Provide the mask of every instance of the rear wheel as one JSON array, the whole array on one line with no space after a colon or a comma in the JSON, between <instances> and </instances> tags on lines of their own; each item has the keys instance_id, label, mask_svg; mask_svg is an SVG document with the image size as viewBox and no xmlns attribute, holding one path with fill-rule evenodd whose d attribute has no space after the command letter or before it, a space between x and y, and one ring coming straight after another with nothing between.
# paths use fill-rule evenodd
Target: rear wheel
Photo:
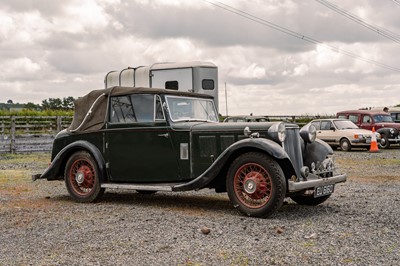
<instances>
[{"instance_id":1,"label":"rear wheel","mask_svg":"<svg viewBox=\"0 0 400 266\"><path fill-rule=\"evenodd\" d=\"M67 189L69 193L73 199L79 202L93 202L100 198L103 194L105 189L101 188L100 184L99 173L96 161L92 157L90 154L84 151L80 151L73 154L69 159L66 165L65 172L64 176Z\"/></svg>"},{"instance_id":2,"label":"rear wheel","mask_svg":"<svg viewBox=\"0 0 400 266\"><path fill-rule=\"evenodd\" d=\"M342 151L350 151L351 149L351 145L349 140L347 139L342 139L340 142L340 147Z\"/></svg>"},{"instance_id":3,"label":"rear wheel","mask_svg":"<svg viewBox=\"0 0 400 266\"><path fill-rule=\"evenodd\" d=\"M315 206L320 204L326 201L331 195L327 195L315 198L314 195L314 191L312 190L306 190L301 193L290 197L292 200L299 204L304 205Z\"/></svg>"},{"instance_id":4,"label":"rear wheel","mask_svg":"<svg viewBox=\"0 0 400 266\"><path fill-rule=\"evenodd\" d=\"M286 183L283 172L278 163L268 156L262 153L251 152L242 155L233 162L229 169L227 179L227 189L228 195L235 208L237 208L245 215L257 217L266 217L272 214L281 207L286 193Z\"/></svg>"}]
</instances>

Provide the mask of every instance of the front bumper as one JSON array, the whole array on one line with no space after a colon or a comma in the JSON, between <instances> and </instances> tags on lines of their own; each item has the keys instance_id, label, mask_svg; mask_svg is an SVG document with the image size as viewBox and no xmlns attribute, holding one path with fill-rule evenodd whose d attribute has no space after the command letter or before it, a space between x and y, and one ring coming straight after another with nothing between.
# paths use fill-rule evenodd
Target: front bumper
<instances>
[{"instance_id":1,"label":"front bumper","mask_svg":"<svg viewBox=\"0 0 400 266\"><path fill-rule=\"evenodd\" d=\"M344 182L348 179L346 174L336 175L338 176L328 177L324 178L313 174L309 174L307 177L307 180L301 181L295 181L289 180L288 183L288 188L289 192L295 192L307 189L310 189L321 186L333 184Z\"/></svg>"},{"instance_id":2,"label":"front bumper","mask_svg":"<svg viewBox=\"0 0 400 266\"><path fill-rule=\"evenodd\" d=\"M371 145L371 140L372 142L371 138L366 138L368 139L363 138L365 139L355 139L351 140L352 145L364 145L366 146ZM382 140L379 138L376 139L377 143L378 143Z\"/></svg>"},{"instance_id":3,"label":"front bumper","mask_svg":"<svg viewBox=\"0 0 400 266\"><path fill-rule=\"evenodd\" d=\"M400 143L400 135L399 135L395 137L393 135L393 137L391 136L388 140L391 144L395 144Z\"/></svg>"}]
</instances>

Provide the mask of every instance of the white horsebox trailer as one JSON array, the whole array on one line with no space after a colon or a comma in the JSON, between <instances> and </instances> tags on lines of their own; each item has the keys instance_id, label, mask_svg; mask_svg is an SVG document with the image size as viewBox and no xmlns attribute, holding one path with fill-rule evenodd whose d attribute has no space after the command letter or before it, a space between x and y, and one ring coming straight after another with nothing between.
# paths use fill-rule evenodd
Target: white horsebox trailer
<instances>
[{"instance_id":1,"label":"white horsebox trailer","mask_svg":"<svg viewBox=\"0 0 400 266\"><path fill-rule=\"evenodd\" d=\"M174 90L185 91L207 94L213 96L215 104L218 110L218 69L215 64L207 62L197 62L167 63L156 63L150 66L129 67L120 71L111 71L105 75L105 88L109 88L115 86L138 87L161 88Z\"/></svg>"}]
</instances>

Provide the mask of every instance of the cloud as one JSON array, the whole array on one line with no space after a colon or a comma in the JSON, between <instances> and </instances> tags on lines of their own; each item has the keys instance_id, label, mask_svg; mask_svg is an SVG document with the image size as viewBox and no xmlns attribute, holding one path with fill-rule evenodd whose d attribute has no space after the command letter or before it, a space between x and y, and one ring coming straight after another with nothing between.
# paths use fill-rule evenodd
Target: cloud
<instances>
[{"instance_id":1,"label":"cloud","mask_svg":"<svg viewBox=\"0 0 400 266\"><path fill-rule=\"evenodd\" d=\"M129 66L150 65L157 62L210 61L219 66L219 85L221 89L227 83L229 114L293 114L334 113L339 110L370 106L388 106L400 103L399 98L394 96L400 92L399 73L346 55L343 50L396 68L399 61L399 45L336 13L315 1L298 1L290 0L220 1L258 18L316 40L320 44L311 43L273 29L263 24L250 20L204 1L164 0L138 0L134 1L106 0L5 0L0 2L0 78L1 94L0 103L10 99L21 102L34 101L38 103L49 97L81 96L93 89L102 88L105 74L111 70L120 70ZM360 2L346 1L334 1L340 6L362 18L396 33L400 33L399 6L391 1L379 2L368 0ZM220 89L220 108L225 112L224 90ZM336 47L339 51L332 50L327 46Z\"/></svg>"}]
</instances>

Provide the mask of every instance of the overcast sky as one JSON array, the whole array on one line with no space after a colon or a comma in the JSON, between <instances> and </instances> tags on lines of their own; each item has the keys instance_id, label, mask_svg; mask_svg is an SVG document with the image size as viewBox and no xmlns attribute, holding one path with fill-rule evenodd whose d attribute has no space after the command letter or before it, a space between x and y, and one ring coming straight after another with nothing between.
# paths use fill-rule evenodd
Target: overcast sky
<instances>
[{"instance_id":1,"label":"overcast sky","mask_svg":"<svg viewBox=\"0 0 400 266\"><path fill-rule=\"evenodd\" d=\"M311 43L280 32L211 4L203 0L98 0L0 0L0 102L11 100L22 103L31 102L39 103L46 98L80 97L94 89L103 88L104 75L109 71L162 62L208 61L217 64L219 71L220 113L226 114L224 86L226 81L229 115L249 114L282 115L333 114L341 110L372 106L391 106L400 104L400 41L395 42L335 12L315 0L221 0L219 1L261 19L313 39L322 44ZM400 1L388 0L328 0L333 4L359 17L364 21L400 35ZM346 52L394 68L393 70L347 56ZM339 48L339 53L327 47Z\"/></svg>"}]
</instances>

